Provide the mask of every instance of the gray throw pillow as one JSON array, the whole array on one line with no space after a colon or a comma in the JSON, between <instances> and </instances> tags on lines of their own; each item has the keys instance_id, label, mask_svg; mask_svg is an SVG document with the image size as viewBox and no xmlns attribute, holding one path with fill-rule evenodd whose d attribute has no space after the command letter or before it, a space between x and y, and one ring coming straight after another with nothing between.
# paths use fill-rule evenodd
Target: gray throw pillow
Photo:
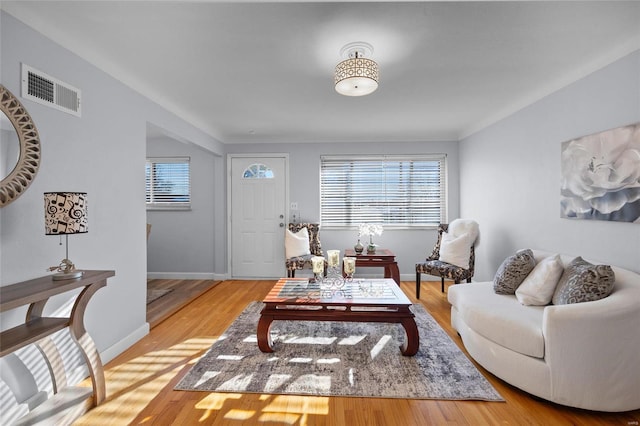
<instances>
[{"instance_id":1,"label":"gray throw pillow","mask_svg":"<svg viewBox=\"0 0 640 426\"><path fill-rule=\"evenodd\" d=\"M530 249L527 249L519 251L515 254L505 259L500 266L495 276L493 284L494 292L498 294L507 294L514 295L516 290L528 275L532 271L536 264L533 253Z\"/></svg>"},{"instance_id":2,"label":"gray throw pillow","mask_svg":"<svg viewBox=\"0 0 640 426\"><path fill-rule=\"evenodd\" d=\"M592 301L598 300L606 297L612 292L615 281L615 275L611 267L607 265L594 265L584 260L580 257L577 257L566 266L563 274L557 286L552 299L552 303L556 305L568 304Z\"/></svg>"}]
</instances>

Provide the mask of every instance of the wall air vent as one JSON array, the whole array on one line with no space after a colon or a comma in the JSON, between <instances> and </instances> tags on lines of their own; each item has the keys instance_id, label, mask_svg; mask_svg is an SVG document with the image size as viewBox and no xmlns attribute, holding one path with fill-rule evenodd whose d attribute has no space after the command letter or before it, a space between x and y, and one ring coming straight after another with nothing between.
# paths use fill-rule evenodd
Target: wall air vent
<instances>
[{"instance_id":1,"label":"wall air vent","mask_svg":"<svg viewBox=\"0 0 640 426\"><path fill-rule=\"evenodd\" d=\"M22 97L36 102L71 114L80 117L81 115L81 90L48 75L25 64L22 64Z\"/></svg>"}]
</instances>

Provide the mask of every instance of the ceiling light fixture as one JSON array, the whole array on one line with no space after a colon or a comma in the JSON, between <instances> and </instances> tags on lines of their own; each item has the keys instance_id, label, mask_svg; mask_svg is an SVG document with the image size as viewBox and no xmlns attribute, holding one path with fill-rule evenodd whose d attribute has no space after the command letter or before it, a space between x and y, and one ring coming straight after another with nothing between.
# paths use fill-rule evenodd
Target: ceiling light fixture
<instances>
[{"instance_id":1,"label":"ceiling light fixture","mask_svg":"<svg viewBox=\"0 0 640 426\"><path fill-rule=\"evenodd\" d=\"M374 61L364 57L373 54L373 48L370 44L363 42L356 42L345 45L340 52L340 56L348 58L336 65L335 72L335 90L340 94L347 96L362 96L367 95L375 91L378 87L379 72L378 71L378 64Z\"/></svg>"}]
</instances>

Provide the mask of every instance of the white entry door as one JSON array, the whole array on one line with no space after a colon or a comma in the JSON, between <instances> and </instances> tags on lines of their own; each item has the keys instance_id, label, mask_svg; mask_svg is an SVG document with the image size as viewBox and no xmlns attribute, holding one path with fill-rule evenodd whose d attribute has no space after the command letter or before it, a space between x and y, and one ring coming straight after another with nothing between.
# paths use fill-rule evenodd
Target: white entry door
<instances>
[{"instance_id":1,"label":"white entry door","mask_svg":"<svg viewBox=\"0 0 640 426\"><path fill-rule=\"evenodd\" d=\"M230 203L231 209L230 216L231 274L233 278L275 278L283 276L285 270L284 263L284 233L287 213L286 205L288 157L281 154L277 156L258 156L254 157L230 156Z\"/></svg>"}]
</instances>

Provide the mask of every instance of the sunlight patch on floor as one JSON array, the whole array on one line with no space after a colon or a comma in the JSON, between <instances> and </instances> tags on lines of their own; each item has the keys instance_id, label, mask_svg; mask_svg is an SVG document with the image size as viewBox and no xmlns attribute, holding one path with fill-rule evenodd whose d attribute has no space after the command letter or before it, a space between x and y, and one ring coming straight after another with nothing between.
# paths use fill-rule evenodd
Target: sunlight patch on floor
<instances>
[{"instance_id":1,"label":"sunlight patch on floor","mask_svg":"<svg viewBox=\"0 0 640 426\"><path fill-rule=\"evenodd\" d=\"M194 338L165 349L153 351L119 364L115 359L113 368L107 365L105 371L107 398L100 406L94 408L74 423L79 425L114 424L130 424L143 411L150 401L156 397L190 364L194 363L217 339L213 338ZM144 419L146 423L153 423L154 415ZM122 405L125 400L128 410L121 410Z\"/></svg>"},{"instance_id":2,"label":"sunlight patch on floor","mask_svg":"<svg viewBox=\"0 0 640 426\"><path fill-rule=\"evenodd\" d=\"M239 361L245 358L244 357L243 355L219 355L217 358L217 359L222 360L235 361Z\"/></svg>"},{"instance_id":3,"label":"sunlight patch on floor","mask_svg":"<svg viewBox=\"0 0 640 426\"><path fill-rule=\"evenodd\" d=\"M299 357L295 357L297 358L292 358L288 361L291 363L311 363L313 360L313 358Z\"/></svg>"},{"instance_id":4,"label":"sunlight patch on floor","mask_svg":"<svg viewBox=\"0 0 640 426\"><path fill-rule=\"evenodd\" d=\"M298 423L298 420L302 417L298 414L288 413L262 413L258 418L259 422L269 423L284 424L293 425Z\"/></svg>"},{"instance_id":5,"label":"sunlight patch on floor","mask_svg":"<svg viewBox=\"0 0 640 426\"><path fill-rule=\"evenodd\" d=\"M338 345L356 345L367 337L366 335L362 335L360 336L350 336L346 338L341 339L338 343Z\"/></svg>"},{"instance_id":6,"label":"sunlight patch on floor","mask_svg":"<svg viewBox=\"0 0 640 426\"><path fill-rule=\"evenodd\" d=\"M283 343L290 344L303 344L308 345L312 344L319 345L330 345L338 338L334 337L320 337L306 336L304 337L293 337L285 339Z\"/></svg>"},{"instance_id":7,"label":"sunlight patch on floor","mask_svg":"<svg viewBox=\"0 0 640 426\"><path fill-rule=\"evenodd\" d=\"M251 418L256 414L255 411L248 410L232 409L225 413L224 418L226 419L239 420L243 420L241 421L247 420Z\"/></svg>"},{"instance_id":8,"label":"sunlight patch on floor","mask_svg":"<svg viewBox=\"0 0 640 426\"><path fill-rule=\"evenodd\" d=\"M392 338L388 335L386 335L381 338L371 350L371 358L372 360L376 358L377 356Z\"/></svg>"},{"instance_id":9,"label":"sunlight patch on floor","mask_svg":"<svg viewBox=\"0 0 640 426\"><path fill-rule=\"evenodd\" d=\"M316 361L317 364L335 364L340 362L342 361L338 358L321 358Z\"/></svg>"},{"instance_id":10,"label":"sunlight patch on floor","mask_svg":"<svg viewBox=\"0 0 640 426\"><path fill-rule=\"evenodd\" d=\"M304 424L309 415L329 415L329 397L285 395L276 395L264 394L260 395L252 394L210 393L197 402L194 408L204 410L199 420L202 423L209 423L217 410L225 420L236 421L241 421L249 423ZM247 401L239 403L252 408L244 410L232 409L225 412L225 406L228 400L236 400L236 406L241 398Z\"/></svg>"},{"instance_id":11,"label":"sunlight patch on floor","mask_svg":"<svg viewBox=\"0 0 640 426\"><path fill-rule=\"evenodd\" d=\"M238 400L242 398L244 394L234 393L212 393L208 394L195 404L195 409L210 410L218 410L222 409L224 405L227 400Z\"/></svg>"}]
</instances>

